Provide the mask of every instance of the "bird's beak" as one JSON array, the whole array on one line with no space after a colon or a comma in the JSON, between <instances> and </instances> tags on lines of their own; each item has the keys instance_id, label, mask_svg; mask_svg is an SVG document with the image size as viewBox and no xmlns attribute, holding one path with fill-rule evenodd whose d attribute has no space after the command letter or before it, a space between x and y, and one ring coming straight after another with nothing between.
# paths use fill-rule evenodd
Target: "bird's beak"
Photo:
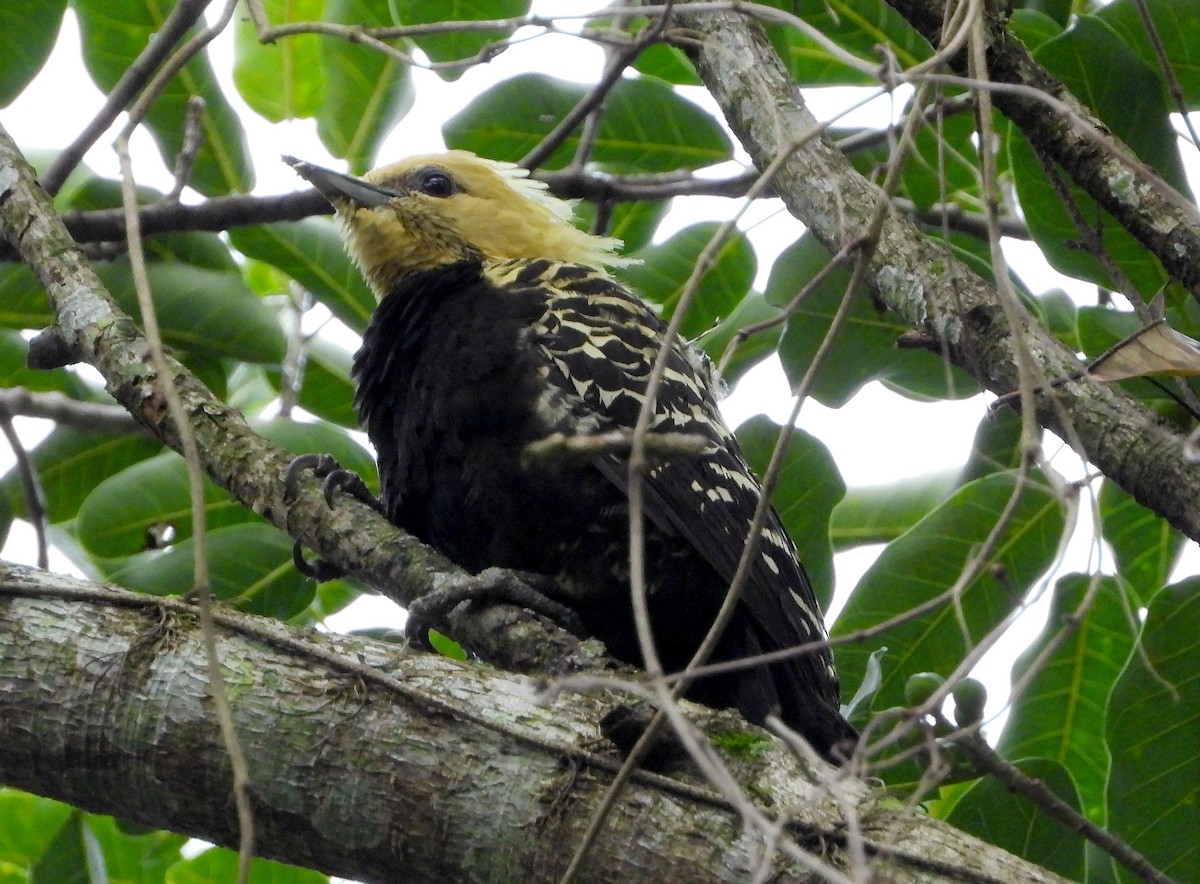
<instances>
[{"instance_id":1,"label":"bird's beak","mask_svg":"<svg viewBox=\"0 0 1200 884\"><path fill-rule=\"evenodd\" d=\"M282 160L291 166L300 176L308 181L327 199L336 207L343 201L349 201L361 207L372 208L383 205L398 195L394 192L368 183L360 179L328 169L285 155Z\"/></svg>"}]
</instances>

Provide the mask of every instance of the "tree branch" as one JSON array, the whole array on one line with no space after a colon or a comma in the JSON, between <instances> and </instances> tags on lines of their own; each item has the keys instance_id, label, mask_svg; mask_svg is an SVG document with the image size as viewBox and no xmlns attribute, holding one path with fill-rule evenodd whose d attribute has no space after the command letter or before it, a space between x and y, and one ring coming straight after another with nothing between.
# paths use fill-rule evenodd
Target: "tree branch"
<instances>
[{"instance_id":1,"label":"tree branch","mask_svg":"<svg viewBox=\"0 0 1200 884\"><path fill-rule=\"evenodd\" d=\"M766 168L781 154L789 154L773 183L787 206L832 252L865 232L880 194L826 138L812 135L819 125L805 107L796 86L760 29L735 13L691 14L686 3L679 5L679 20L694 32L693 57L702 78L726 114L729 123L759 168ZM870 262L872 287L880 301L913 327L943 342L950 356L988 388L1003 395L1018 387L1015 357L1018 336L1049 379L1069 377L1083 368L1074 356L1029 315L1016 330L1007 324L995 289L896 212L889 209ZM1067 440L1077 440L1086 458L1135 497L1193 539L1200 539L1200 510L1193 503L1200 495L1200 466L1183 458L1184 438L1119 389L1083 378L1038 393L1038 421Z\"/></svg>"},{"instance_id":2,"label":"tree branch","mask_svg":"<svg viewBox=\"0 0 1200 884\"><path fill-rule=\"evenodd\" d=\"M994 104L1026 134L1036 149L1063 167L1070 176L1162 262L1163 266L1200 300L1200 211L1136 157L1090 109L1035 60L1027 48L1008 31L1004 21L995 15L993 5L985 4L988 73L992 82L1018 88L998 90L993 95ZM946 12L944 0L887 0L903 16L934 45L938 44ZM949 61L959 73L967 73L966 52L960 53Z\"/></svg>"},{"instance_id":3,"label":"tree branch","mask_svg":"<svg viewBox=\"0 0 1200 884\"><path fill-rule=\"evenodd\" d=\"M543 706L527 679L386 644L300 631L271 620L218 609L215 618L237 728L250 764L257 830L264 855L364 881L425 881L461 880L465 876L538 882L555 880L570 857L562 845L576 843L620 760L583 748L611 701L603 696L559 696ZM191 605L0 563L0 781L92 810L233 845L238 835L227 797L228 763L206 693L202 641ZM751 794L768 796L783 833L837 867L847 865L843 813L858 813L866 855L874 876L896 882L1006 881L1055 882L1062 880L914 811L875 808L873 794L858 781L815 778L786 748L763 735L762 751L727 760ZM596 842L580 880L747 881L769 847L746 837L739 816L701 783L640 772L620 798L606 837ZM692 708L709 733L749 730L737 715ZM774 881L809 880L774 856Z\"/></svg>"}]
</instances>

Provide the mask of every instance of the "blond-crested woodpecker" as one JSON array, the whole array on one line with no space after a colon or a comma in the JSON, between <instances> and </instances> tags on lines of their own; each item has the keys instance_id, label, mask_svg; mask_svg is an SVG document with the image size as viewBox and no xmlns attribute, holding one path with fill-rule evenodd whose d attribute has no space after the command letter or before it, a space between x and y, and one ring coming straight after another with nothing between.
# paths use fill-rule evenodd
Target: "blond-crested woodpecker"
<instances>
[{"instance_id":1,"label":"blond-crested woodpecker","mask_svg":"<svg viewBox=\"0 0 1200 884\"><path fill-rule=\"evenodd\" d=\"M333 204L350 253L379 300L355 359L356 405L377 454L383 507L389 519L473 573L494 566L546 575L615 658L642 664L631 606L627 458L611 450L584 460L527 456L527 446L555 434L573 436L633 430L646 395L648 377L664 340L665 322L606 271L620 242L581 232L570 223L572 209L519 169L460 151L409 158L355 178L292 159L287 160ZM736 569L762 492L716 407L715 379L706 359L686 343L674 343L653 408L650 433L691 433L708 441L703 454L654 460L644 474L646 588L654 644L668 672L684 668L716 617ZM820 645L809 653L696 681L687 696L715 707L735 706L753 723L775 713L828 758L848 749L857 735L839 712L840 688L829 649ZM821 612L792 542L772 509L734 612L713 654L713 660L740 659L826 640Z\"/></svg>"}]
</instances>

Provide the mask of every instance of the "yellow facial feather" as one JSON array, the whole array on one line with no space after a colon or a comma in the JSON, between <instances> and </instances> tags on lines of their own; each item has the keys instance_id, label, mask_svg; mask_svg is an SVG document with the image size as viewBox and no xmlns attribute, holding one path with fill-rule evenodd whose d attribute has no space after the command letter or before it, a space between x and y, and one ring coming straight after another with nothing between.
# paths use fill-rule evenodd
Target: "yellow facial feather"
<instances>
[{"instance_id":1,"label":"yellow facial feather","mask_svg":"<svg viewBox=\"0 0 1200 884\"><path fill-rule=\"evenodd\" d=\"M371 171L361 180L388 193L381 196L379 204L368 207L348 198L334 200L351 252L379 297L383 297L398 278L409 273L473 257L491 262L520 258L544 258L599 267L627 264L628 260L614 254L620 240L593 236L571 225L573 205L551 195L544 184L528 178L525 170L456 150L445 153L414 156Z\"/></svg>"}]
</instances>

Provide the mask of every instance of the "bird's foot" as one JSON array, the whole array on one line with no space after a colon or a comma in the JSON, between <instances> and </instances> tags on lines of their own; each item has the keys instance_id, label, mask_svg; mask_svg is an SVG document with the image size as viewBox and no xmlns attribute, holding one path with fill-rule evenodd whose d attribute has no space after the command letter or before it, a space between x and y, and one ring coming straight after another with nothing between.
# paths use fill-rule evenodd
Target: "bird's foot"
<instances>
[{"instance_id":1,"label":"bird's foot","mask_svg":"<svg viewBox=\"0 0 1200 884\"><path fill-rule=\"evenodd\" d=\"M336 492L344 492L370 506L382 515L386 515L380 502L357 474L342 468L330 454L304 454L293 459L285 474L283 499L288 505L298 499L303 472L311 470L316 478L322 479L322 493L327 505L332 509ZM296 541L293 548L293 563L300 573L318 582L323 582L345 575L345 570L331 563L320 559L310 562L305 559L300 541Z\"/></svg>"},{"instance_id":2,"label":"bird's foot","mask_svg":"<svg viewBox=\"0 0 1200 884\"><path fill-rule=\"evenodd\" d=\"M429 628L444 622L448 614L462 602L504 602L527 609L551 620L560 626L578 636L586 635L581 619L575 611L552 597L557 585L550 579L543 575L492 567L486 569L475 575L448 583L420 597L408 605L409 620L405 630L410 638L428 646L427 635Z\"/></svg>"}]
</instances>

